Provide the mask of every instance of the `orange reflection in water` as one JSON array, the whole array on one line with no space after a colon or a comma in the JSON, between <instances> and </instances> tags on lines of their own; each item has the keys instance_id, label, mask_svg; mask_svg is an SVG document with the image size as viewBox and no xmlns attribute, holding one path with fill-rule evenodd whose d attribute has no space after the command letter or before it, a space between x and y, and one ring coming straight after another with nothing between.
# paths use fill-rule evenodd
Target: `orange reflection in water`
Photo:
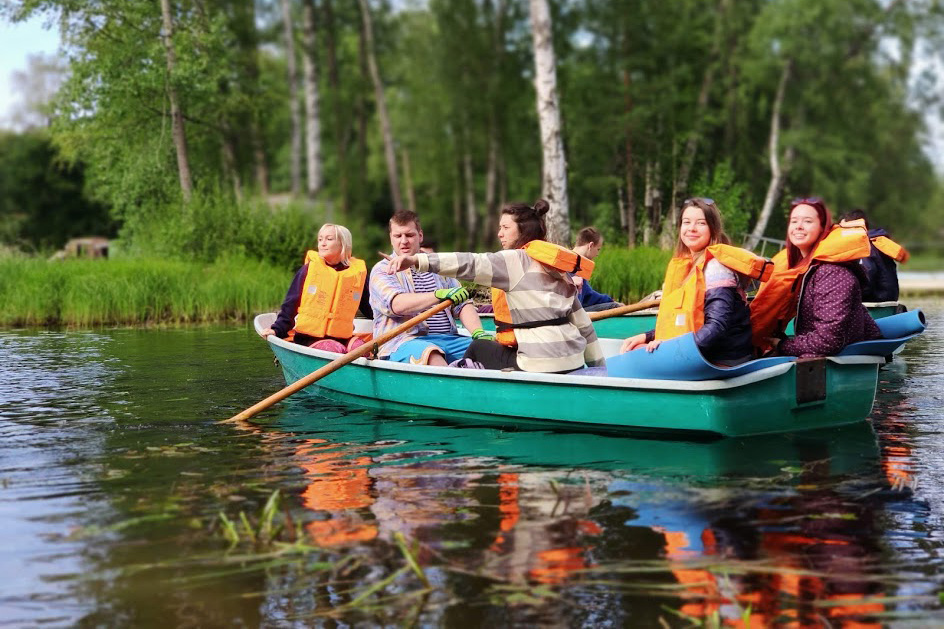
<instances>
[{"instance_id":1,"label":"orange reflection in water","mask_svg":"<svg viewBox=\"0 0 944 629\"><path fill-rule=\"evenodd\" d=\"M360 450L356 446L332 444L322 439L308 439L295 450L309 483L302 494L302 502L305 507L317 512L328 512L331 517L310 522L304 527L316 545L330 547L365 542L377 537L378 529L375 523L364 521L358 511L368 507L374 502L371 493L371 480L368 472L371 459L366 456L350 456Z\"/></svg>"}]
</instances>

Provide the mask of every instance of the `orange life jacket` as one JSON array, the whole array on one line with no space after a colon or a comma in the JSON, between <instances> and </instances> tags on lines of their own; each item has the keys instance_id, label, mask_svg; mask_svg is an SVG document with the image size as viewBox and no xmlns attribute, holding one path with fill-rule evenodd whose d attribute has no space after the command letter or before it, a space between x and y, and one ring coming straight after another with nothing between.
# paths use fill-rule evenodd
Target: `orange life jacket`
<instances>
[{"instance_id":1,"label":"orange life jacket","mask_svg":"<svg viewBox=\"0 0 944 629\"><path fill-rule=\"evenodd\" d=\"M710 259L716 259L722 264L739 274L763 281L769 278L773 270L772 262L747 250L729 245L717 244L708 247L705 254L698 263L693 263L689 256L675 257L670 260L663 285L663 293L656 321L655 338L659 340L666 340L700 329L704 323L705 280L704 275L704 267Z\"/></svg>"},{"instance_id":2,"label":"orange life jacket","mask_svg":"<svg viewBox=\"0 0 944 629\"><path fill-rule=\"evenodd\" d=\"M593 261L559 245L541 240L533 240L523 247L525 252L536 261L561 271L573 273L586 280L590 279L594 266ZM559 318L551 320L513 324L505 292L492 287L491 293L496 331L495 341L514 348L517 344L513 328L529 328L568 323L568 318Z\"/></svg>"},{"instance_id":3,"label":"orange life jacket","mask_svg":"<svg viewBox=\"0 0 944 629\"><path fill-rule=\"evenodd\" d=\"M763 284L750 304L752 333L754 345L763 350L767 349L767 339L782 333L791 319L796 315L799 298L799 290L803 278L814 262L842 263L868 257L871 249L864 223L861 219L835 225L826 237L818 243L809 259L801 262L794 267L789 267L787 249L783 250L773 257L774 270L770 279Z\"/></svg>"},{"instance_id":4,"label":"orange life jacket","mask_svg":"<svg viewBox=\"0 0 944 629\"><path fill-rule=\"evenodd\" d=\"M350 338L354 332L354 320L367 277L365 261L352 257L347 268L341 271L336 270L324 262L317 252L312 250L307 253L306 260L308 271L304 284L296 318L294 331L316 337Z\"/></svg>"},{"instance_id":5,"label":"orange life jacket","mask_svg":"<svg viewBox=\"0 0 944 629\"><path fill-rule=\"evenodd\" d=\"M909 252L901 245L885 236L878 236L871 239L872 244L880 251L891 258L900 263L906 263L910 256Z\"/></svg>"}]
</instances>

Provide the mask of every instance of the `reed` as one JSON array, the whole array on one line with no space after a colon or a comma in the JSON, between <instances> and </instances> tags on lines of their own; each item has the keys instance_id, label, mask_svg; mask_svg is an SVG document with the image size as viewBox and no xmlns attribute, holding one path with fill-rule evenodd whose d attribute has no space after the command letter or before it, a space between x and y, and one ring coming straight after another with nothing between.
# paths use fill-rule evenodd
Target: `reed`
<instances>
[{"instance_id":1,"label":"reed","mask_svg":"<svg viewBox=\"0 0 944 629\"><path fill-rule=\"evenodd\" d=\"M99 325L204 322L246 319L261 311L269 311L278 308L291 279L291 272L268 263L236 258L223 258L211 264L157 259L97 260L74 260L55 262L23 257L0 257L0 326L53 326L86 327Z\"/></svg>"},{"instance_id":2,"label":"reed","mask_svg":"<svg viewBox=\"0 0 944 629\"><path fill-rule=\"evenodd\" d=\"M591 283L594 290L611 295L616 300L625 303L633 303L661 287L666 269L672 252L654 247L638 247L631 249L624 248L606 247L597 259Z\"/></svg>"}]
</instances>

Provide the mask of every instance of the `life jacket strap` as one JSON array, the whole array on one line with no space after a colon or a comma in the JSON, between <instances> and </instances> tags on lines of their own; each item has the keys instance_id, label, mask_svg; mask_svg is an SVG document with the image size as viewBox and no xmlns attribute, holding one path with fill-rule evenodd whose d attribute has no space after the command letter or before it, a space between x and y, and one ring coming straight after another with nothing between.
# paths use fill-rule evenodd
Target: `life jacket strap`
<instances>
[{"instance_id":1,"label":"life jacket strap","mask_svg":"<svg viewBox=\"0 0 944 629\"><path fill-rule=\"evenodd\" d=\"M495 320L496 332L501 332L514 329L528 329L540 327L561 325L569 323L569 317L561 317L547 320L516 323L511 323Z\"/></svg>"},{"instance_id":2,"label":"life jacket strap","mask_svg":"<svg viewBox=\"0 0 944 629\"><path fill-rule=\"evenodd\" d=\"M759 273L752 279L757 279L763 281L764 276L767 270L768 266L773 267L775 263L771 260L765 258L762 266Z\"/></svg>"}]
</instances>

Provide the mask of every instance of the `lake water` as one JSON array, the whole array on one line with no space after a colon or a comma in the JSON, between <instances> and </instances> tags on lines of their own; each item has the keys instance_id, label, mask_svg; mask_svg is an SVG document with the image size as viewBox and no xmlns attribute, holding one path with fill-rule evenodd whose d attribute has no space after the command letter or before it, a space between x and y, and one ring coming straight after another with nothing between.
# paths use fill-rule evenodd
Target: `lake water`
<instances>
[{"instance_id":1,"label":"lake water","mask_svg":"<svg viewBox=\"0 0 944 629\"><path fill-rule=\"evenodd\" d=\"M310 395L287 401L243 426L216 423L285 385L266 345L245 326L131 330L0 332L0 626L523 626L652 627L773 625L855 627L943 625L944 478L944 303L925 300L930 329L881 372L878 397L870 420L842 430L709 442L665 441L555 430L508 430L430 417L384 415Z\"/></svg>"}]
</instances>

